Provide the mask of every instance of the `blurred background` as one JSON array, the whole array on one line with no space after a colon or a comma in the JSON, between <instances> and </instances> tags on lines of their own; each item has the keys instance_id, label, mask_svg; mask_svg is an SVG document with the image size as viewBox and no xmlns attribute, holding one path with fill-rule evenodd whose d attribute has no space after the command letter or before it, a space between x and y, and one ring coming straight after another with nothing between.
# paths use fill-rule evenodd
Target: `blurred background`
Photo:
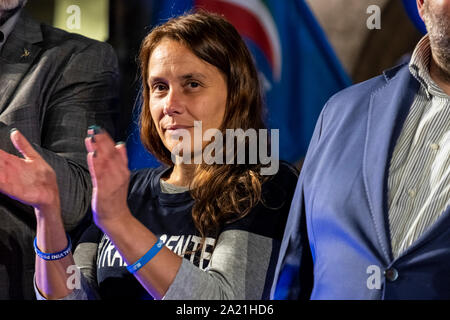
<instances>
[{"instance_id":1,"label":"blurred background","mask_svg":"<svg viewBox=\"0 0 450 320\"><path fill-rule=\"evenodd\" d=\"M348 86L368 79L397 64L408 61L415 46L424 33L424 28L417 16L415 0L213 0L29 0L25 10L36 19L59 28L110 43L114 48L119 59L121 75L120 103L122 112L118 140L127 140L131 169L157 165L156 161L143 150L139 140L136 115L139 111L138 99L140 84L137 57L141 41L152 27L174 16L198 7L223 14L240 32L254 56L264 88L266 105L269 111L267 121L269 128L280 129L280 158L301 166L317 118L324 104L336 92Z\"/></svg>"}]
</instances>

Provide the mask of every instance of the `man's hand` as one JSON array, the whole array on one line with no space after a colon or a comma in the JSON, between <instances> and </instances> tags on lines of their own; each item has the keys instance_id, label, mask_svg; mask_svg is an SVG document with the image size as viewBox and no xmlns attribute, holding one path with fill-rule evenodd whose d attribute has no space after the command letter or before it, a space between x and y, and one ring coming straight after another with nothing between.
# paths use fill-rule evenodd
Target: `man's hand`
<instances>
[{"instance_id":1,"label":"man's hand","mask_svg":"<svg viewBox=\"0 0 450 320\"><path fill-rule=\"evenodd\" d=\"M45 208L52 207L59 207L59 194L55 172L35 150L22 134L17 129L12 129L10 135L10 139L17 150L23 155L23 159L0 150L0 192L5 194L12 198L41 211Z\"/></svg>"}]
</instances>

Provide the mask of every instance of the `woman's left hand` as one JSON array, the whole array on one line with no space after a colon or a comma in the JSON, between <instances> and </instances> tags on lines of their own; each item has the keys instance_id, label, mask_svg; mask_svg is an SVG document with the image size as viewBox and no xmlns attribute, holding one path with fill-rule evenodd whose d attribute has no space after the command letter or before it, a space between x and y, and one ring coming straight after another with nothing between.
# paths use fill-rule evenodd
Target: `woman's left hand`
<instances>
[{"instance_id":1,"label":"woman's left hand","mask_svg":"<svg viewBox=\"0 0 450 320\"><path fill-rule=\"evenodd\" d=\"M128 167L128 162L125 145L124 143L115 144L111 137L103 130L97 127L88 129L88 137L85 142L88 153L87 160L92 181L93 188L92 201L92 207L95 223L102 229L111 223L118 221L124 216L129 215L129 211L127 203L128 189L130 174Z\"/></svg>"}]
</instances>

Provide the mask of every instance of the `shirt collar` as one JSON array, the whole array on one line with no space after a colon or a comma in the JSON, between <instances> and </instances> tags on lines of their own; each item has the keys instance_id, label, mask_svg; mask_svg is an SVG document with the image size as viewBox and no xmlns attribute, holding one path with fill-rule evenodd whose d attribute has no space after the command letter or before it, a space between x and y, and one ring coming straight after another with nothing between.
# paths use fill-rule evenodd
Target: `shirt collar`
<instances>
[{"instance_id":1,"label":"shirt collar","mask_svg":"<svg viewBox=\"0 0 450 320\"><path fill-rule=\"evenodd\" d=\"M430 41L428 35L425 35L419 42L416 47L412 55L411 60L409 64L409 69L411 73L420 83L426 94L429 100L432 96L436 96L448 98L448 96L433 80L430 75L430 64L432 55L431 54L431 50Z\"/></svg>"},{"instance_id":2,"label":"shirt collar","mask_svg":"<svg viewBox=\"0 0 450 320\"><path fill-rule=\"evenodd\" d=\"M3 37L0 34L0 40L2 40L0 43L0 51L7 40L9 36L13 30L16 24L21 12L21 8L11 16L4 24L0 26L0 33L2 33Z\"/></svg>"}]
</instances>

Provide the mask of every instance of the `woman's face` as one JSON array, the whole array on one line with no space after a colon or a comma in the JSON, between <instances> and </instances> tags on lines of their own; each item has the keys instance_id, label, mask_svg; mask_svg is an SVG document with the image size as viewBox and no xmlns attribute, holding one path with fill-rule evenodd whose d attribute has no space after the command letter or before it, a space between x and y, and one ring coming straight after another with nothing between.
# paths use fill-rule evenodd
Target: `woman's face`
<instances>
[{"instance_id":1,"label":"woman's face","mask_svg":"<svg viewBox=\"0 0 450 320\"><path fill-rule=\"evenodd\" d=\"M150 89L149 96L149 106L152 118L161 139L167 149L172 152L175 146L179 144L180 131L184 129L191 135L191 150L194 150L194 121L201 121L202 133L209 129L219 129L223 121L227 98L227 87L226 76L214 66L199 58L189 49L177 41L167 39L163 39L152 52L149 61L149 68L148 85Z\"/></svg>"}]
</instances>

